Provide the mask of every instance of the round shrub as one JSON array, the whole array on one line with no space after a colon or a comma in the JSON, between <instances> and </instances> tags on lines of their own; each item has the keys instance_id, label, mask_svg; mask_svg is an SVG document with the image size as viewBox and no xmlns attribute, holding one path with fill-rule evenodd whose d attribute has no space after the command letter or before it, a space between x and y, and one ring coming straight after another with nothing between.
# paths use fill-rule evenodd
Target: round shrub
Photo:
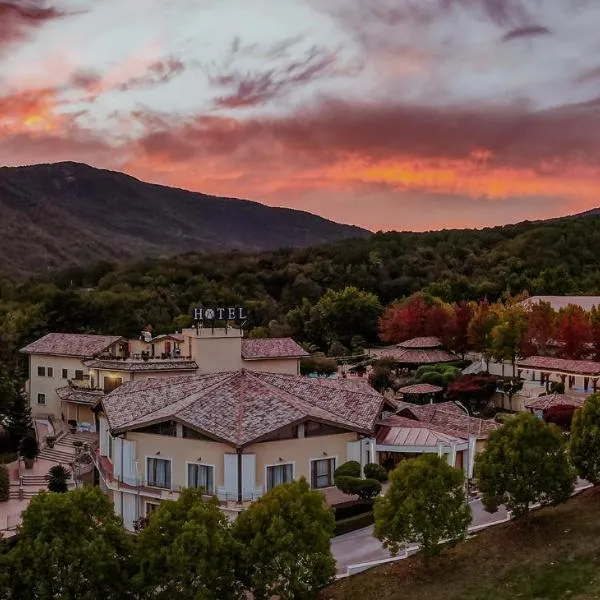
<instances>
[{"instance_id":1,"label":"round shrub","mask_svg":"<svg viewBox=\"0 0 600 600\"><path fill-rule=\"evenodd\" d=\"M364 466L364 473L365 477L369 479L373 479L380 482L385 482L388 478L386 469L382 466L376 463L370 463Z\"/></svg>"},{"instance_id":2,"label":"round shrub","mask_svg":"<svg viewBox=\"0 0 600 600\"><path fill-rule=\"evenodd\" d=\"M358 495L361 500L369 500L378 495L381 491L382 487L380 482L374 479L362 479L358 477L345 476L341 476L336 478L335 482L338 489L344 493L350 495Z\"/></svg>"},{"instance_id":3,"label":"round shrub","mask_svg":"<svg viewBox=\"0 0 600 600\"><path fill-rule=\"evenodd\" d=\"M338 477L353 477L360 478L361 474L361 466L359 462L355 461L349 461L344 463L337 468L334 473L334 478L336 481Z\"/></svg>"}]
</instances>

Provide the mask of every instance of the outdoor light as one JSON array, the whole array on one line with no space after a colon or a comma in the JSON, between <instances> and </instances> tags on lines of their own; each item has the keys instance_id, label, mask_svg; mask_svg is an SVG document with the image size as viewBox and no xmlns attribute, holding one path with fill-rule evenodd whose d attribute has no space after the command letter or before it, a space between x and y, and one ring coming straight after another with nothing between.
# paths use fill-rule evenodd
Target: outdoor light
<instances>
[{"instance_id":1,"label":"outdoor light","mask_svg":"<svg viewBox=\"0 0 600 600\"><path fill-rule=\"evenodd\" d=\"M278 460L281 462L283 461L283 458L281 457L280 456Z\"/></svg>"},{"instance_id":2,"label":"outdoor light","mask_svg":"<svg viewBox=\"0 0 600 600\"><path fill-rule=\"evenodd\" d=\"M160 450L156 452L157 457L159 455L160 455Z\"/></svg>"},{"instance_id":3,"label":"outdoor light","mask_svg":"<svg viewBox=\"0 0 600 600\"><path fill-rule=\"evenodd\" d=\"M203 461L202 460L202 457L198 457L197 460L199 462Z\"/></svg>"},{"instance_id":4,"label":"outdoor light","mask_svg":"<svg viewBox=\"0 0 600 600\"><path fill-rule=\"evenodd\" d=\"M323 451L323 456L327 456L327 452Z\"/></svg>"}]
</instances>

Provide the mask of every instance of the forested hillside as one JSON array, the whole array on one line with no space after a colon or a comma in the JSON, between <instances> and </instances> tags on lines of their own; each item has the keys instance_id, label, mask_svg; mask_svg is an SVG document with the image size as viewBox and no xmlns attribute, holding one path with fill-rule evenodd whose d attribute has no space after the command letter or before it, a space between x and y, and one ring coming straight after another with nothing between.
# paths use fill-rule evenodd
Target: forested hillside
<instances>
[{"instance_id":1,"label":"forested hillside","mask_svg":"<svg viewBox=\"0 0 600 600\"><path fill-rule=\"evenodd\" d=\"M134 335L149 322L157 332L178 329L191 323L191 307L200 304L246 305L250 315L249 328L264 327L255 334L288 334L321 347L332 341L324 338L322 318L314 313L318 305L330 316L353 310L353 303L367 303L369 316L395 300L423 290L446 301L497 299L507 291L513 294L526 290L533 294L600 294L600 220L592 218L563 220L538 224L528 223L482 230L376 234L369 239L348 241L305 249L246 254L186 254L167 260L149 260L126 264L98 263L89 268L79 268L18 283L6 278L0 284L0 334L5 355L30 339L49 330L105 332ZM325 295L328 289L339 290L351 285L370 294L350 298L342 307ZM355 334L369 341L377 341L375 318L367 325L357 311Z\"/></svg>"}]
</instances>

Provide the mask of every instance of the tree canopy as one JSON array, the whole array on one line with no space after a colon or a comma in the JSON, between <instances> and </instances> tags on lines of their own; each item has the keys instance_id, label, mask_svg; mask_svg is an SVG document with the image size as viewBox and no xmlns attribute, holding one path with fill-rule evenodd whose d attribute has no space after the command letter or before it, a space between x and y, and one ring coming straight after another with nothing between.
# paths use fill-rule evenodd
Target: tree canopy
<instances>
[{"instance_id":1,"label":"tree canopy","mask_svg":"<svg viewBox=\"0 0 600 600\"><path fill-rule=\"evenodd\" d=\"M548 424L529 413L520 413L506 422L501 428L490 433L484 451L477 455L475 465L475 476L486 511L495 512L502 503L517 517L525 516L533 503L556 505L566 501L572 493L575 479L575 472L569 461L564 437L560 429L554 425Z\"/></svg>"},{"instance_id":2,"label":"tree canopy","mask_svg":"<svg viewBox=\"0 0 600 600\"><path fill-rule=\"evenodd\" d=\"M234 536L241 546L241 577L245 587L253 593L256 600L270 600L274 594L283 600L308 600L314 598L316 590L332 581L335 574L335 562L331 553L330 540L333 535L335 523L333 513L325 504L323 496L319 491L310 489L305 479L275 487L239 515L234 525Z\"/></svg>"},{"instance_id":3,"label":"tree canopy","mask_svg":"<svg viewBox=\"0 0 600 600\"><path fill-rule=\"evenodd\" d=\"M583 408L575 411L571 425L570 453L572 461L576 468L580 477L587 480L596 485L600 482L600 394L593 394L586 399Z\"/></svg>"},{"instance_id":4,"label":"tree canopy","mask_svg":"<svg viewBox=\"0 0 600 600\"><path fill-rule=\"evenodd\" d=\"M463 472L448 465L447 461L434 454L425 454L417 458L402 461L389 475L390 485L385 495L375 500L375 536L395 555L403 545L417 542L426 556L435 555L441 551L440 542L447 540L458 540L464 538L472 518L465 496L465 481Z\"/></svg>"}]
</instances>

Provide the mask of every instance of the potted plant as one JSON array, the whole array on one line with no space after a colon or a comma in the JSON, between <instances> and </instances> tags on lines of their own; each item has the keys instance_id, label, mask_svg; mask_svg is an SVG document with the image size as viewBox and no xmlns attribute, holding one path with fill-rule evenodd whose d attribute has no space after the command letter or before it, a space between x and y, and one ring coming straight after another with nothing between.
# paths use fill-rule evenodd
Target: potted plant
<instances>
[{"instance_id":1,"label":"potted plant","mask_svg":"<svg viewBox=\"0 0 600 600\"><path fill-rule=\"evenodd\" d=\"M76 450L76 454L78 454L80 453L82 449L83 443L81 440L76 440L74 441L73 442L73 446L74 446Z\"/></svg>"},{"instance_id":2,"label":"potted plant","mask_svg":"<svg viewBox=\"0 0 600 600\"><path fill-rule=\"evenodd\" d=\"M51 435L50 435L46 437L46 444L48 448L53 448L55 444L56 438L55 436Z\"/></svg>"},{"instance_id":3,"label":"potted plant","mask_svg":"<svg viewBox=\"0 0 600 600\"><path fill-rule=\"evenodd\" d=\"M68 422L69 430L72 434L76 433L77 429L77 421L73 419L69 419Z\"/></svg>"},{"instance_id":4,"label":"potted plant","mask_svg":"<svg viewBox=\"0 0 600 600\"><path fill-rule=\"evenodd\" d=\"M39 453L39 449L37 440L31 436L27 436L21 441L20 448L20 454L23 459L25 463L25 468L30 470L33 466L33 464Z\"/></svg>"},{"instance_id":5,"label":"potted plant","mask_svg":"<svg viewBox=\"0 0 600 600\"><path fill-rule=\"evenodd\" d=\"M55 465L50 469L47 477L48 479L48 487L49 491L60 493L64 493L68 491L68 481L71 477L71 473L62 465Z\"/></svg>"}]
</instances>

